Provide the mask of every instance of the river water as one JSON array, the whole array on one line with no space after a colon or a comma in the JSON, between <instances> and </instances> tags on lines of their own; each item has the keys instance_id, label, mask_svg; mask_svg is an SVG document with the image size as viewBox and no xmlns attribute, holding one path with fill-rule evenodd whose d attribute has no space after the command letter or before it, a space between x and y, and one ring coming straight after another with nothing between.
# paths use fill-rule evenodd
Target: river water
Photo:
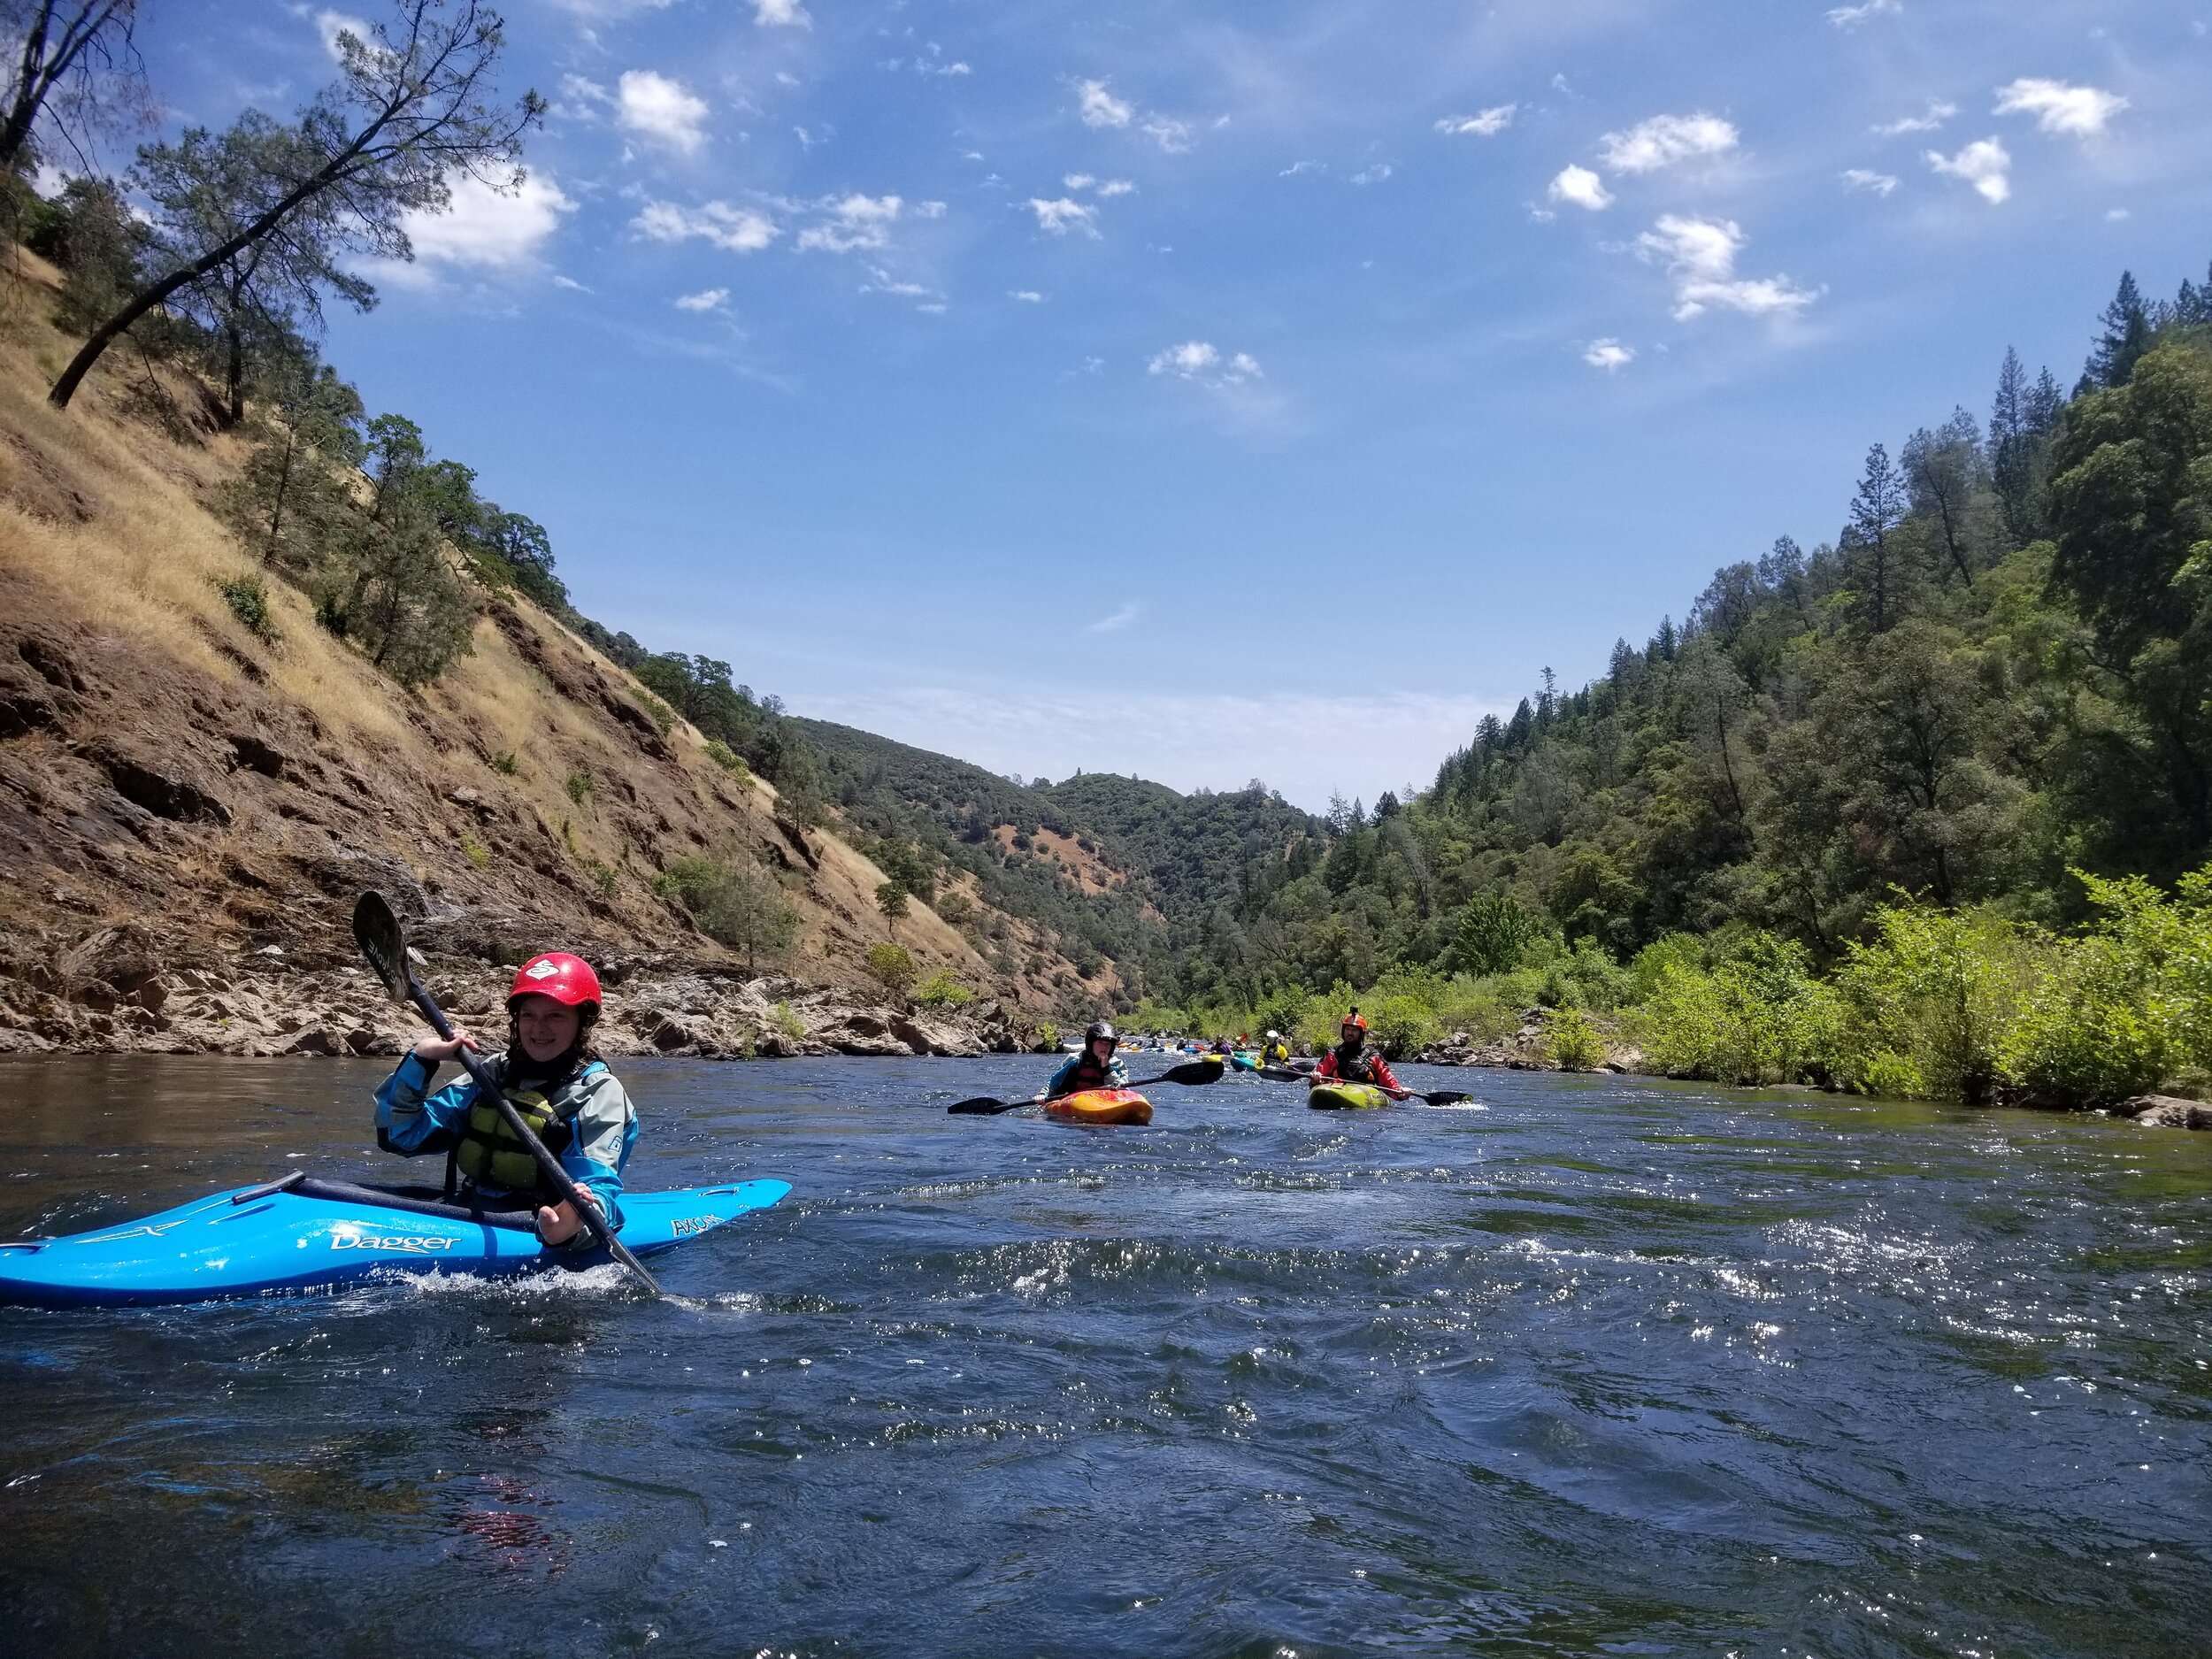
<instances>
[{"instance_id":1,"label":"river water","mask_svg":"<svg viewBox=\"0 0 2212 1659\"><path fill-rule=\"evenodd\" d=\"M641 1302L610 1270L116 1313L0 1310L0 1652L27 1655L845 1654L1317 1655L1360 1652L1647 1655L2180 1655L2212 1649L2212 1138L2109 1123L1526 1074L1413 1070L1416 1087L1473 1088L1481 1105L1321 1115L1291 1089L1248 1079L1156 1092L1149 1129L944 1116L958 1094L1026 1092L1047 1061L623 1064L646 1118L634 1187L785 1178L791 1197L656 1264L680 1304ZM75 1231L289 1169L370 1170L369 1064L127 1059L0 1065L0 1233Z\"/></svg>"}]
</instances>

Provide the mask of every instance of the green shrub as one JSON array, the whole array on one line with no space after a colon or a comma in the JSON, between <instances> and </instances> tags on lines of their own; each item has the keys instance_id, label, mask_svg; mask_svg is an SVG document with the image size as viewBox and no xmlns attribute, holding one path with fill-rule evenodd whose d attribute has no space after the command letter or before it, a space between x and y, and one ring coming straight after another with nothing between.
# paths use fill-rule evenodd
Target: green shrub
<instances>
[{"instance_id":1,"label":"green shrub","mask_svg":"<svg viewBox=\"0 0 2212 1659\"><path fill-rule=\"evenodd\" d=\"M459 849L469 864L480 871L488 867L492 857L488 848L465 829L459 837Z\"/></svg>"},{"instance_id":2,"label":"green shrub","mask_svg":"<svg viewBox=\"0 0 2212 1659\"><path fill-rule=\"evenodd\" d=\"M771 1021L780 1034L787 1040L795 1043L804 1039L808 1032L804 1023L791 1008L788 1001L778 1001L771 1010Z\"/></svg>"},{"instance_id":3,"label":"green shrub","mask_svg":"<svg viewBox=\"0 0 2212 1659\"><path fill-rule=\"evenodd\" d=\"M756 971L760 956L775 956L789 948L797 934L797 915L775 881L746 858L727 860L699 856L687 856L672 860L652 881L655 894L679 902L708 937L746 954L749 972Z\"/></svg>"},{"instance_id":4,"label":"green shrub","mask_svg":"<svg viewBox=\"0 0 2212 1659\"><path fill-rule=\"evenodd\" d=\"M940 970L923 980L916 988L913 1000L922 1006L951 1010L964 1007L973 1000L974 994L969 987L954 978L948 971Z\"/></svg>"},{"instance_id":5,"label":"green shrub","mask_svg":"<svg viewBox=\"0 0 2212 1659\"><path fill-rule=\"evenodd\" d=\"M1605 1044L1586 1015L1578 1009L1565 1009L1555 1014L1548 1023L1541 1048L1548 1062L1563 1071L1587 1071L1600 1069L1606 1058Z\"/></svg>"},{"instance_id":6,"label":"green shrub","mask_svg":"<svg viewBox=\"0 0 2212 1659\"><path fill-rule=\"evenodd\" d=\"M1057 1048L1061 1040L1058 1025L1049 1021L1039 1022L1035 1031L1036 1042L1041 1047Z\"/></svg>"},{"instance_id":7,"label":"green shrub","mask_svg":"<svg viewBox=\"0 0 2212 1659\"><path fill-rule=\"evenodd\" d=\"M1839 1004L1832 989L1813 979L1801 948L1762 934L1762 947L1708 972L1678 952L1658 958L1658 983L1631 1015L1631 1027L1652 1069L1670 1076L1700 1078L1738 1086L1826 1079L1833 1069L1839 1048Z\"/></svg>"},{"instance_id":8,"label":"green shrub","mask_svg":"<svg viewBox=\"0 0 2212 1659\"><path fill-rule=\"evenodd\" d=\"M280 642L281 635L275 624L269 605L265 586L258 575L248 574L225 579L214 579L213 584L235 618L247 631L264 644L273 647Z\"/></svg>"},{"instance_id":9,"label":"green shrub","mask_svg":"<svg viewBox=\"0 0 2212 1659\"><path fill-rule=\"evenodd\" d=\"M751 772L746 762L732 749L727 743L719 739L709 739L705 745L705 751L710 759L741 784L749 782Z\"/></svg>"},{"instance_id":10,"label":"green shrub","mask_svg":"<svg viewBox=\"0 0 2212 1659\"><path fill-rule=\"evenodd\" d=\"M1875 912L1876 941L1852 944L1837 981L1845 1010L1839 1072L1847 1085L1865 1093L1908 1093L1916 1096L1980 1102L2001 1074L2002 1056L2039 977L2035 944L2024 931L1991 910L1950 911L1893 905Z\"/></svg>"},{"instance_id":11,"label":"green shrub","mask_svg":"<svg viewBox=\"0 0 2212 1659\"><path fill-rule=\"evenodd\" d=\"M2140 877L2108 880L2077 872L2098 915L2089 934L2055 946L2048 972L2006 1044L2003 1064L2010 1079L2040 1094L2085 1103L2106 1102L2149 1090L2186 1064L2206 1065L2212 1052L2212 869L2184 876L2171 901Z\"/></svg>"},{"instance_id":12,"label":"green shrub","mask_svg":"<svg viewBox=\"0 0 2212 1659\"><path fill-rule=\"evenodd\" d=\"M618 884L618 872L603 861L595 858L586 861L586 868L603 899L611 900Z\"/></svg>"},{"instance_id":13,"label":"green shrub","mask_svg":"<svg viewBox=\"0 0 2212 1659\"><path fill-rule=\"evenodd\" d=\"M565 785L565 792L573 803L580 807L595 796L595 782L588 772L580 770L572 772L567 776Z\"/></svg>"},{"instance_id":14,"label":"green shrub","mask_svg":"<svg viewBox=\"0 0 2212 1659\"><path fill-rule=\"evenodd\" d=\"M492 769L501 775L511 777L518 775L519 771L518 757L514 750L503 750L495 754L490 763Z\"/></svg>"},{"instance_id":15,"label":"green shrub","mask_svg":"<svg viewBox=\"0 0 2212 1659\"><path fill-rule=\"evenodd\" d=\"M675 716L669 705L658 697L649 692L641 694L641 703L659 734L664 739L672 728Z\"/></svg>"},{"instance_id":16,"label":"green shrub","mask_svg":"<svg viewBox=\"0 0 2212 1659\"><path fill-rule=\"evenodd\" d=\"M1400 1058L1423 1050L1440 1035L1438 1021L1427 1004L1409 993L1400 992L1380 995L1362 1009L1370 1024L1370 1039L1391 1058Z\"/></svg>"},{"instance_id":17,"label":"green shrub","mask_svg":"<svg viewBox=\"0 0 2212 1659\"><path fill-rule=\"evenodd\" d=\"M870 972L895 995L902 997L914 981L918 969L912 956L903 947L889 942L880 942L870 948L865 958Z\"/></svg>"}]
</instances>

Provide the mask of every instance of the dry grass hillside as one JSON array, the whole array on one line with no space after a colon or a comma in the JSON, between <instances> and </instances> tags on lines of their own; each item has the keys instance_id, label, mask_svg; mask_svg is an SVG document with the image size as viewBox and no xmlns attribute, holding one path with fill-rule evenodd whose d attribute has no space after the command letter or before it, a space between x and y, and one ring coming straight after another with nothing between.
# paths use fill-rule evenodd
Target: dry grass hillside
<instances>
[{"instance_id":1,"label":"dry grass hillside","mask_svg":"<svg viewBox=\"0 0 2212 1659\"><path fill-rule=\"evenodd\" d=\"M768 784L723 772L687 724L659 731L633 680L518 595L487 596L470 655L419 695L403 690L315 623L306 596L279 580L268 583L280 642L265 645L236 620L215 584L250 565L205 503L243 458L241 440L219 432L203 388L113 349L68 411L50 409L43 392L73 344L50 324L56 274L25 255L13 272L0 277L0 970L27 973L95 929L134 920L219 956L280 947L290 959L334 964L351 956L344 924L353 891L374 884L415 910L434 944L488 958L550 944L730 963L651 882L671 859L690 854L753 860L777 872L801 918L801 941L777 967L819 985L861 984L865 949L886 935L872 895L883 873L831 830L802 830L782 817ZM1035 976L1021 985L997 977L962 933L917 902L896 933L926 972L937 967L1017 1006L1043 1006L1028 990L1071 965L1010 918Z\"/></svg>"}]
</instances>

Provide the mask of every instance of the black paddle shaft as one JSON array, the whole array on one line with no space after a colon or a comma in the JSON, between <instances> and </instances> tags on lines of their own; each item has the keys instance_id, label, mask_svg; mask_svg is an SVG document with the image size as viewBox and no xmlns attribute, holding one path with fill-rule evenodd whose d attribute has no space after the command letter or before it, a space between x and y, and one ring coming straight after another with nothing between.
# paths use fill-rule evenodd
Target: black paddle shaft
<instances>
[{"instance_id":1,"label":"black paddle shaft","mask_svg":"<svg viewBox=\"0 0 2212 1659\"><path fill-rule=\"evenodd\" d=\"M481 1095L492 1104L511 1133L527 1148L549 1185L575 1210L584 1228L655 1295L663 1294L657 1281L618 1237L603 1214L527 1125L495 1081L485 1063L465 1044L455 1054ZM356 906L355 933L372 964L388 987L411 1001L442 1039L452 1041L455 1030L434 999L415 976L406 958L404 941L395 916L379 894L365 893Z\"/></svg>"}]
</instances>

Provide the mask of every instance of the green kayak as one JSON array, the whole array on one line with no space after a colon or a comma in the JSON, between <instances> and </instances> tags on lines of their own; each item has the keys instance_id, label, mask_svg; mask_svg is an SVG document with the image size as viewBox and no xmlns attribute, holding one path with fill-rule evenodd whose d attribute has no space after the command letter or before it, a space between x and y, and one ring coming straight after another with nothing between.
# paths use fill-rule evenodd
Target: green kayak
<instances>
[{"instance_id":1,"label":"green kayak","mask_svg":"<svg viewBox=\"0 0 2212 1659\"><path fill-rule=\"evenodd\" d=\"M1377 1086L1348 1082L1325 1081L1314 1084L1310 1091L1309 1106L1317 1110L1349 1110L1379 1108L1391 1104L1391 1096Z\"/></svg>"}]
</instances>

